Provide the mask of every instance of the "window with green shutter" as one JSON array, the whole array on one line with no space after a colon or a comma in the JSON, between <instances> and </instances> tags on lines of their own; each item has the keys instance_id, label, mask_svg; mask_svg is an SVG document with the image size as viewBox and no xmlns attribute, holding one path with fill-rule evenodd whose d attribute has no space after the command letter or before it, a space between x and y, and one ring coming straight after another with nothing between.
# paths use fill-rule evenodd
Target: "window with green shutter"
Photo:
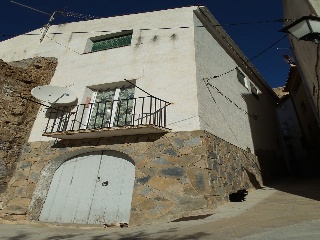
<instances>
[{"instance_id":1,"label":"window with green shutter","mask_svg":"<svg viewBox=\"0 0 320 240\"><path fill-rule=\"evenodd\" d=\"M92 41L93 43L92 47L91 52L93 52L111 49L121 47L127 46L131 45L132 33L130 33L130 34L118 36Z\"/></svg>"}]
</instances>

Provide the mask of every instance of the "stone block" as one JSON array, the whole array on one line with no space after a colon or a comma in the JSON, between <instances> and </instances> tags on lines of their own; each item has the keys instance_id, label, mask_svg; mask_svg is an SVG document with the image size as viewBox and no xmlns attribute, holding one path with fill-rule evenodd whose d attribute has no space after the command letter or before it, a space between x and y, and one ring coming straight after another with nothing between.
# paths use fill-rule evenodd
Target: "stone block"
<instances>
[{"instance_id":1,"label":"stone block","mask_svg":"<svg viewBox=\"0 0 320 240\"><path fill-rule=\"evenodd\" d=\"M175 149L178 149L184 146L184 142L183 139L179 138L172 138L171 137L170 142Z\"/></svg>"},{"instance_id":2,"label":"stone block","mask_svg":"<svg viewBox=\"0 0 320 240\"><path fill-rule=\"evenodd\" d=\"M20 198L26 198L26 187L24 186L20 187L16 187L15 190L15 197Z\"/></svg>"},{"instance_id":3,"label":"stone block","mask_svg":"<svg viewBox=\"0 0 320 240\"><path fill-rule=\"evenodd\" d=\"M9 206L20 206L24 208L28 208L29 204L31 200L26 198L14 198L16 199L12 199L9 203Z\"/></svg>"},{"instance_id":4,"label":"stone block","mask_svg":"<svg viewBox=\"0 0 320 240\"><path fill-rule=\"evenodd\" d=\"M208 167L208 166L207 162L202 159L201 160L193 164L194 167L202 169L207 169Z\"/></svg>"},{"instance_id":5,"label":"stone block","mask_svg":"<svg viewBox=\"0 0 320 240\"><path fill-rule=\"evenodd\" d=\"M177 165L182 167L187 166L193 165L194 163L198 162L201 158L201 156L190 154L188 155L184 155L176 157L167 157L168 160L173 163Z\"/></svg>"},{"instance_id":6,"label":"stone block","mask_svg":"<svg viewBox=\"0 0 320 240\"><path fill-rule=\"evenodd\" d=\"M141 168L141 172L147 175L148 176L153 176L158 175L159 168L151 167L143 167L145 168Z\"/></svg>"},{"instance_id":7,"label":"stone block","mask_svg":"<svg viewBox=\"0 0 320 240\"><path fill-rule=\"evenodd\" d=\"M149 180L151 177L152 176L147 176L140 178L136 178L136 182L140 184L146 184Z\"/></svg>"},{"instance_id":8,"label":"stone block","mask_svg":"<svg viewBox=\"0 0 320 240\"><path fill-rule=\"evenodd\" d=\"M185 141L184 146L191 146L195 147L193 146L198 146L202 145L202 139L199 135L199 137L194 137L189 139Z\"/></svg>"},{"instance_id":9,"label":"stone block","mask_svg":"<svg viewBox=\"0 0 320 240\"><path fill-rule=\"evenodd\" d=\"M140 194L143 196L148 197L149 197L150 194L152 194L154 189L152 187L148 187L144 186L141 190Z\"/></svg>"},{"instance_id":10,"label":"stone block","mask_svg":"<svg viewBox=\"0 0 320 240\"><path fill-rule=\"evenodd\" d=\"M135 167L139 169L145 166L150 163L151 159L146 155L140 155L136 158L134 158L135 163Z\"/></svg>"},{"instance_id":11,"label":"stone block","mask_svg":"<svg viewBox=\"0 0 320 240\"><path fill-rule=\"evenodd\" d=\"M15 205L12 205L8 207L3 210L6 214L13 215L23 215L27 213L28 208L26 207L19 206Z\"/></svg>"},{"instance_id":12,"label":"stone block","mask_svg":"<svg viewBox=\"0 0 320 240\"><path fill-rule=\"evenodd\" d=\"M184 184L180 183L176 183L178 184L171 185L166 191L170 194L176 199L179 199L184 196L185 192L184 191Z\"/></svg>"},{"instance_id":13,"label":"stone block","mask_svg":"<svg viewBox=\"0 0 320 240\"><path fill-rule=\"evenodd\" d=\"M15 179L18 180L24 180L28 179L28 177L24 171L22 170L17 170L15 173Z\"/></svg>"},{"instance_id":14,"label":"stone block","mask_svg":"<svg viewBox=\"0 0 320 240\"><path fill-rule=\"evenodd\" d=\"M141 195L137 194L134 193L133 195L132 202L131 206L134 207L136 207L143 202L147 200L147 198Z\"/></svg>"},{"instance_id":15,"label":"stone block","mask_svg":"<svg viewBox=\"0 0 320 240\"><path fill-rule=\"evenodd\" d=\"M174 167L170 168L163 168L160 172L159 170L160 175L164 176L165 177L170 177L178 179L180 179L184 176L185 172L183 168L179 167Z\"/></svg>"},{"instance_id":16,"label":"stone block","mask_svg":"<svg viewBox=\"0 0 320 240\"><path fill-rule=\"evenodd\" d=\"M166 159L167 158L161 157L157 157L152 160L151 161L148 165L148 167L155 167L171 165L171 162Z\"/></svg>"},{"instance_id":17,"label":"stone block","mask_svg":"<svg viewBox=\"0 0 320 240\"><path fill-rule=\"evenodd\" d=\"M40 173L35 172L31 172L31 173L28 180L29 183L37 183L40 175Z\"/></svg>"},{"instance_id":18,"label":"stone block","mask_svg":"<svg viewBox=\"0 0 320 240\"><path fill-rule=\"evenodd\" d=\"M204 169L192 168L190 168L188 172L188 176L194 189L201 194L205 194L210 191L209 182L209 174L208 170Z\"/></svg>"},{"instance_id":19,"label":"stone block","mask_svg":"<svg viewBox=\"0 0 320 240\"><path fill-rule=\"evenodd\" d=\"M31 168L31 172L38 173L40 173L42 171L45 166L46 165L42 162L36 162L38 163L34 163Z\"/></svg>"},{"instance_id":20,"label":"stone block","mask_svg":"<svg viewBox=\"0 0 320 240\"><path fill-rule=\"evenodd\" d=\"M167 148L163 150L163 153L168 155L174 157L178 155L176 151L177 150L175 150L172 148Z\"/></svg>"},{"instance_id":21,"label":"stone block","mask_svg":"<svg viewBox=\"0 0 320 240\"><path fill-rule=\"evenodd\" d=\"M192 154L199 155L201 155L206 156L207 154L207 150L205 145L201 145L203 146L193 147L192 150Z\"/></svg>"},{"instance_id":22,"label":"stone block","mask_svg":"<svg viewBox=\"0 0 320 240\"><path fill-rule=\"evenodd\" d=\"M155 176L153 176L149 181L147 184L148 184L148 186L152 187L159 190L165 190L167 189L173 185L180 183L180 181L172 178L167 178Z\"/></svg>"},{"instance_id":23,"label":"stone block","mask_svg":"<svg viewBox=\"0 0 320 240\"><path fill-rule=\"evenodd\" d=\"M155 208L157 204L155 200L153 199L146 199L146 200L137 205L136 204L136 208L137 208L141 211L146 210L150 210Z\"/></svg>"},{"instance_id":24,"label":"stone block","mask_svg":"<svg viewBox=\"0 0 320 240\"><path fill-rule=\"evenodd\" d=\"M29 184L28 180L21 179L23 180L17 180L10 186L15 187L27 186Z\"/></svg>"},{"instance_id":25,"label":"stone block","mask_svg":"<svg viewBox=\"0 0 320 240\"><path fill-rule=\"evenodd\" d=\"M186 186L185 184L183 188L184 194L185 196L190 198L191 197L199 197L200 195L191 184L186 184Z\"/></svg>"},{"instance_id":26,"label":"stone block","mask_svg":"<svg viewBox=\"0 0 320 240\"><path fill-rule=\"evenodd\" d=\"M23 170L27 168L30 168L32 164L31 162L26 161L22 161L18 163L17 169Z\"/></svg>"},{"instance_id":27,"label":"stone block","mask_svg":"<svg viewBox=\"0 0 320 240\"><path fill-rule=\"evenodd\" d=\"M36 186L36 185L32 183L30 184L25 188L26 194L26 198L27 198L31 199L35 190Z\"/></svg>"},{"instance_id":28,"label":"stone block","mask_svg":"<svg viewBox=\"0 0 320 240\"><path fill-rule=\"evenodd\" d=\"M189 154L193 152L193 148L189 146L184 146L186 147L179 148L178 151L179 155L184 155Z\"/></svg>"},{"instance_id":29,"label":"stone block","mask_svg":"<svg viewBox=\"0 0 320 240\"><path fill-rule=\"evenodd\" d=\"M202 209L206 207L207 207L207 202L205 198L203 197L200 197L196 198L182 198L179 202L179 209L175 209L178 211L190 211L195 210ZM175 212L174 210L173 212Z\"/></svg>"}]
</instances>

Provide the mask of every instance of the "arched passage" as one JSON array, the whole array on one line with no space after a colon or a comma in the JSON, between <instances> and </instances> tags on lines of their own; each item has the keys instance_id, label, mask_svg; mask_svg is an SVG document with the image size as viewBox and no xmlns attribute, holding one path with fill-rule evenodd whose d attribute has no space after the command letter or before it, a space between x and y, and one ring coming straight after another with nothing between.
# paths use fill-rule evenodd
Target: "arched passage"
<instances>
[{"instance_id":1,"label":"arched passage","mask_svg":"<svg viewBox=\"0 0 320 240\"><path fill-rule=\"evenodd\" d=\"M51 222L71 223L94 224L121 222L129 222L133 189L135 174L135 168L132 160L122 153L113 151L99 151L95 152L85 153L72 158L64 162L55 172L50 185L39 219L40 221Z\"/></svg>"}]
</instances>

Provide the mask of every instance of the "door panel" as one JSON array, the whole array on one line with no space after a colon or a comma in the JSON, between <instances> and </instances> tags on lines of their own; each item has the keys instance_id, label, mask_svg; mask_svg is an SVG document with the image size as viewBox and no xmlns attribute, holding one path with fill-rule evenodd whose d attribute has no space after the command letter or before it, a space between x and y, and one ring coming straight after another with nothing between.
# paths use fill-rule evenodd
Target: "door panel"
<instances>
[{"instance_id":1,"label":"door panel","mask_svg":"<svg viewBox=\"0 0 320 240\"><path fill-rule=\"evenodd\" d=\"M55 222L61 222L61 219L64 212L65 207L65 203L68 197L68 193L70 190L70 184L72 180L75 164L74 163L74 159L65 163L58 168L55 173L51 183L50 188L47 195L47 199L43 206L43 210L42 211L39 219L42 221Z\"/></svg>"},{"instance_id":2,"label":"door panel","mask_svg":"<svg viewBox=\"0 0 320 240\"><path fill-rule=\"evenodd\" d=\"M121 186L121 190L119 198L119 215L118 213L119 222L129 222L131 207L132 198L134 185L135 175L135 169L134 165L130 162L128 161L124 161L123 181L122 182Z\"/></svg>"},{"instance_id":3,"label":"door panel","mask_svg":"<svg viewBox=\"0 0 320 240\"><path fill-rule=\"evenodd\" d=\"M95 186L97 179L97 173L99 169L101 157L101 152L99 152L94 155L90 155L89 159L86 162L86 164L78 164L81 165L81 170L79 174L79 178L82 180L79 183L78 188L81 189L81 197L78 198L77 210L75 213L74 219L74 223L87 223L92 201L94 194L94 190L95 190L93 186Z\"/></svg>"},{"instance_id":4,"label":"door panel","mask_svg":"<svg viewBox=\"0 0 320 240\"><path fill-rule=\"evenodd\" d=\"M111 156L102 155L100 167L98 175L102 181L96 184L95 192L94 197L89 218L89 222L92 222L93 224L104 223L110 223L117 222L118 202L119 197L121 188L121 182L123 171L123 166L122 162L126 160ZM104 181L106 186L101 186ZM109 183L106 185L106 181Z\"/></svg>"}]
</instances>

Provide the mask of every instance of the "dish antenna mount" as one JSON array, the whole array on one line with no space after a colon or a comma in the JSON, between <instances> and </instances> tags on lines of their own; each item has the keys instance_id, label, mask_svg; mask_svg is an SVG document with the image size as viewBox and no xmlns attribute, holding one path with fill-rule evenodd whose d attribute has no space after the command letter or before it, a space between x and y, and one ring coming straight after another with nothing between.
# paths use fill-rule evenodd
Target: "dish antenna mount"
<instances>
[{"instance_id":1,"label":"dish antenna mount","mask_svg":"<svg viewBox=\"0 0 320 240\"><path fill-rule=\"evenodd\" d=\"M63 87L44 85L45 86L40 86L36 87L31 90L31 94L36 98L40 100L48 103L52 105L67 105L75 103L77 101L77 97L75 93L68 89Z\"/></svg>"},{"instance_id":2,"label":"dish antenna mount","mask_svg":"<svg viewBox=\"0 0 320 240\"><path fill-rule=\"evenodd\" d=\"M45 24L41 31L42 34L41 35L40 42L42 42L48 31L51 25L50 24L54 19L54 18L57 13L61 13L64 11L56 11L51 14L35 8L22 4L18 2L13 1L11 0L11 2L16 4L27 8L33 10L50 16L50 18L47 24Z\"/></svg>"}]
</instances>

